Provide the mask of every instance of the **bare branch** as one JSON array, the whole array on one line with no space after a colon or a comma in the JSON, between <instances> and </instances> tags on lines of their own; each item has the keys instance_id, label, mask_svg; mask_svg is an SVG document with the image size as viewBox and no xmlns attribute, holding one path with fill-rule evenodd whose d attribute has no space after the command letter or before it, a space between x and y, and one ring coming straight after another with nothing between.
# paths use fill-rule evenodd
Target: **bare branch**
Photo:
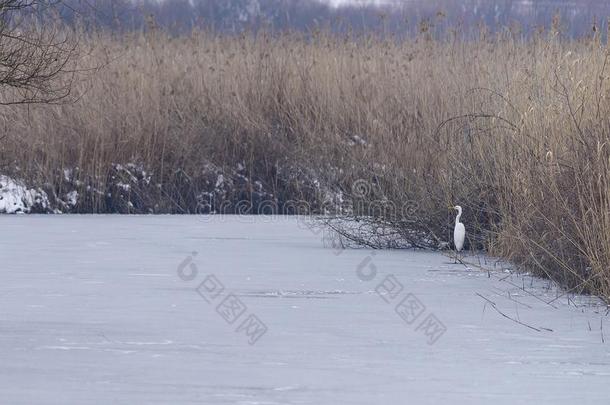
<instances>
[{"instance_id":1,"label":"bare branch","mask_svg":"<svg viewBox=\"0 0 610 405\"><path fill-rule=\"evenodd\" d=\"M69 30L55 23L53 16L53 7L60 2L56 1L28 0L0 0L0 105L47 103L57 103L69 97L75 77L75 71L70 65L77 53L77 43L73 39Z\"/></svg>"}]
</instances>

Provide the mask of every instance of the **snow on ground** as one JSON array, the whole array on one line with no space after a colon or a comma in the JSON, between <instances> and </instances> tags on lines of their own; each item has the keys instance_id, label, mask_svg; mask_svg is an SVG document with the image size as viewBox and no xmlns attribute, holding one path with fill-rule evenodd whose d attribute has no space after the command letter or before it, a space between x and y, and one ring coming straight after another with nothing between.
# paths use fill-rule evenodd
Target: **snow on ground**
<instances>
[{"instance_id":1,"label":"snow on ground","mask_svg":"<svg viewBox=\"0 0 610 405\"><path fill-rule=\"evenodd\" d=\"M10 214L19 213L29 213L35 205L45 208L49 205L48 201L48 197L44 191L35 189L29 189L21 182L4 175L0 175L0 213L6 213Z\"/></svg>"},{"instance_id":2,"label":"snow on ground","mask_svg":"<svg viewBox=\"0 0 610 405\"><path fill-rule=\"evenodd\" d=\"M491 273L454 264L439 252L338 250L323 246L322 235L307 228L297 218L160 216L0 216L2 261L0 291L0 402L8 404L65 403L335 404L450 403L487 404L607 404L610 393L610 351L602 328L610 330L604 308L584 297L561 296L545 282L507 273L497 266ZM499 311L523 323L526 327L502 316Z\"/></svg>"}]
</instances>

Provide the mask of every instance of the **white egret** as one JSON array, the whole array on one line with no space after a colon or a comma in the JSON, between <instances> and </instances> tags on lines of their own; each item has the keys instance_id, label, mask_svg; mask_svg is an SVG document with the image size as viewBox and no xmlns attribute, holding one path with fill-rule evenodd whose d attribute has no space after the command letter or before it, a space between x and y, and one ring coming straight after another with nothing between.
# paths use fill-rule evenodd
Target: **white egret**
<instances>
[{"instance_id":1,"label":"white egret","mask_svg":"<svg viewBox=\"0 0 610 405\"><path fill-rule=\"evenodd\" d=\"M458 211L455 221L454 236L454 243L456 251L456 258L462 249L464 245L465 237L466 233L464 224L460 222L460 218L462 214L462 206L455 206L450 208Z\"/></svg>"}]
</instances>

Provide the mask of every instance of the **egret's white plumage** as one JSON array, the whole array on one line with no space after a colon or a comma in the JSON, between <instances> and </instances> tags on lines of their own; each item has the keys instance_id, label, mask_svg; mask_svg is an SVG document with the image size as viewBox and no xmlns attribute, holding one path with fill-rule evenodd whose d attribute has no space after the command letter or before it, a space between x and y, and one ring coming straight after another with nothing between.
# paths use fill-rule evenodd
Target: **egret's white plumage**
<instances>
[{"instance_id":1,"label":"egret's white plumage","mask_svg":"<svg viewBox=\"0 0 610 405\"><path fill-rule=\"evenodd\" d=\"M465 227L463 223L459 222L462 214L462 208L463 207L459 206L452 207L458 211L455 221L454 236L454 240L455 248L457 252L461 251L464 245L466 230L465 232Z\"/></svg>"}]
</instances>

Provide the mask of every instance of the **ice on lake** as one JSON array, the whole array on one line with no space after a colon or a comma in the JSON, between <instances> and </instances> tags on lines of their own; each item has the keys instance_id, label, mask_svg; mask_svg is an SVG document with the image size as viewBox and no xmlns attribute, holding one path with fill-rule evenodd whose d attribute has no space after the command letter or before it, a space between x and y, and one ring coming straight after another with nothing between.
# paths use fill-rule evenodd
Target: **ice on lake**
<instances>
[{"instance_id":1,"label":"ice on lake","mask_svg":"<svg viewBox=\"0 0 610 405\"><path fill-rule=\"evenodd\" d=\"M547 282L513 274L485 259L470 257L471 261L491 271L455 263L439 252L339 250L324 242L323 234L297 218L169 216L1 216L0 351L0 402L8 404L124 403L275 404L435 404L439 403L498 404L607 404L610 391L610 330L605 308L594 300L562 294Z\"/></svg>"}]
</instances>

